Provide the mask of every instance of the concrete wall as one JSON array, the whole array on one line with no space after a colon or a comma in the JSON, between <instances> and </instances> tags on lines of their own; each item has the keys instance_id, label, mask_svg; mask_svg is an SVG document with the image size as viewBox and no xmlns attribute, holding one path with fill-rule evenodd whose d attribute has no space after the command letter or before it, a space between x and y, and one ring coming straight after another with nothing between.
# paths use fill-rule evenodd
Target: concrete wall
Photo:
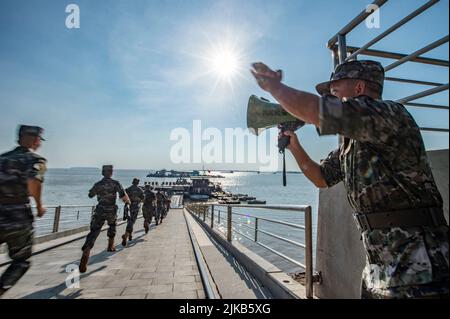
<instances>
[{"instance_id":1,"label":"concrete wall","mask_svg":"<svg viewBox=\"0 0 450 319\"><path fill-rule=\"evenodd\" d=\"M361 273L365 263L364 252L360 236L352 217L352 210L348 203L346 193L342 183L329 189L321 190L319 194L319 210L317 228L316 269L322 273L323 283L315 286L315 294L320 298L359 298ZM429 151L428 155L433 174L444 201L444 210L447 222L449 221L449 212L448 208L449 200L449 149L445 150Z\"/></svg>"},{"instance_id":2,"label":"concrete wall","mask_svg":"<svg viewBox=\"0 0 450 319\"><path fill-rule=\"evenodd\" d=\"M447 149L445 150L437 150L428 152L428 156L433 173L434 178L437 184L442 197L444 202L444 212L447 223L449 223L449 150Z\"/></svg>"}]
</instances>

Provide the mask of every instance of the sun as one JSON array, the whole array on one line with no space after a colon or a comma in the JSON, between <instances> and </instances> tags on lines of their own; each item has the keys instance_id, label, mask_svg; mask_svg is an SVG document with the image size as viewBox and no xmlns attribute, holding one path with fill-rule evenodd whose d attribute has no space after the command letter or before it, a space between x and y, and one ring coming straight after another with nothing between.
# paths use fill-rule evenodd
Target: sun
<instances>
[{"instance_id":1,"label":"sun","mask_svg":"<svg viewBox=\"0 0 450 319\"><path fill-rule=\"evenodd\" d=\"M212 72L221 78L225 79L229 79L237 74L239 69L239 59L238 55L234 52L228 49L224 49L215 53L211 59L211 64Z\"/></svg>"},{"instance_id":2,"label":"sun","mask_svg":"<svg viewBox=\"0 0 450 319\"><path fill-rule=\"evenodd\" d=\"M214 76L218 82L231 82L236 76L240 75L242 67L242 54L232 43L224 42L219 44L214 45L209 52L205 55L205 59L207 62L206 66L208 70L207 72Z\"/></svg>"}]
</instances>

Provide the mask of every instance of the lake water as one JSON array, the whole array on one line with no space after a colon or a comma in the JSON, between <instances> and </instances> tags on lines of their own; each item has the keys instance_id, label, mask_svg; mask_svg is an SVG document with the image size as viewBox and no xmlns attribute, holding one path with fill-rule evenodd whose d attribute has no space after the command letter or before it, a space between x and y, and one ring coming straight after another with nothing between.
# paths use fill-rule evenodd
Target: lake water
<instances>
[{"instance_id":1,"label":"lake water","mask_svg":"<svg viewBox=\"0 0 450 319\"><path fill-rule=\"evenodd\" d=\"M89 224L92 207L96 204L96 200L88 198L87 193L94 183L101 179L100 169L48 169L44 186L43 200L48 209L46 217L36 220L36 233L40 235L51 232L54 218L54 206L63 205L61 212L60 230L72 228ZM288 204L311 205L313 213L313 237L315 243L318 201L318 189L301 174L288 174L287 181L287 187L282 187L282 174L263 173L259 174L247 172L221 173L210 172L213 174L220 174L227 178L211 179L212 181L221 183L223 189L230 192L247 194L261 200L266 200L267 204ZM304 224L303 213L299 212L278 211L251 209L235 209L234 211L248 215L280 220L298 224ZM251 242L237 233L235 239L284 270L289 272L301 270L298 267L263 248ZM260 233L258 240L267 245L298 261L304 262L302 249ZM146 181L176 181L172 178L161 179L145 177L149 171L139 170L115 170L113 178L121 182L124 188L129 187L134 176L140 178L142 184ZM260 221L259 228L295 241L303 242L304 234L302 230ZM232 218L235 222L234 226L244 234L253 238L255 233L245 225L253 227L255 218L235 216ZM120 209L118 218L122 218ZM124 207L118 202L119 208ZM78 207L69 207L73 205Z\"/></svg>"}]
</instances>

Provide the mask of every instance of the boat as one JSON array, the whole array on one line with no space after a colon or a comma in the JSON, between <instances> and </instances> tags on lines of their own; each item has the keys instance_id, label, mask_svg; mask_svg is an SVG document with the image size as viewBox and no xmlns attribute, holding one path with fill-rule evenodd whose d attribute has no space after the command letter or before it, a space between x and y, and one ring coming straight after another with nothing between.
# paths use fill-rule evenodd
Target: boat
<instances>
[{"instance_id":1,"label":"boat","mask_svg":"<svg viewBox=\"0 0 450 319\"><path fill-rule=\"evenodd\" d=\"M247 201L256 200L256 198L251 196L241 196L243 197L239 197L237 198L241 201Z\"/></svg>"},{"instance_id":2,"label":"boat","mask_svg":"<svg viewBox=\"0 0 450 319\"><path fill-rule=\"evenodd\" d=\"M190 194L189 197L191 200L202 201L206 201L208 200L210 196L209 195L199 194Z\"/></svg>"},{"instance_id":3,"label":"boat","mask_svg":"<svg viewBox=\"0 0 450 319\"><path fill-rule=\"evenodd\" d=\"M251 204L266 204L266 201L264 200L250 200L246 203Z\"/></svg>"}]
</instances>

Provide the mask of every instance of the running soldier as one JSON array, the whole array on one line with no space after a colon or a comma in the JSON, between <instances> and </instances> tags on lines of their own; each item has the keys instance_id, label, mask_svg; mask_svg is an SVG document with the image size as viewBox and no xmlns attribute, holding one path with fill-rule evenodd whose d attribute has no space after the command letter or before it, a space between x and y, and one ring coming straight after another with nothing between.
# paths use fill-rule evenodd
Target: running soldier
<instances>
[{"instance_id":1,"label":"running soldier","mask_svg":"<svg viewBox=\"0 0 450 319\"><path fill-rule=\"evenodd\" d=\"M109 227L107 234L108 238L108 244L107 251L111 252L115 252L114 239L116 232L117 210L116 199L118 194L123 202L130 204L130 199L120 183L112 178L113 172L113 165L105 165L102 169L102 175L105 177L94 185L89 192L88 196L92 198L96 195L98 202L91 220L90 231L82 248L83 253L81 259L79 267L80 272L82 273L86 272L91 249L92 249L99 234L106 220Z\"/></svg>"},{"instance_id":2,"label":"running soldier","mask_svg":"<svg viewBox=\"0 0 450 319\"><path fill-rule=\"evenodd\" d=\"M158 190L156 194L156 208L155 221L157 226L160 223L162 223L164 213L165 205L164 200L165 202L165 197L163 193L159 190Z\"/></svg>"},{"instance_id":3,"label":"running soldier","mask_svg":"<svg viewBox=\"0 0 450 319\"><path fill-rule=\"evenodd\" d=\"M20 125L18 132L18 147L11 151L0 155L0 245L6 243L8 248L9 256L12 262L0 278L0 296L13 286L27 272L31 264L29 260L31 256L34 233L33 226L33 216L29 196L34 198L36 205L38 217L42 217L46 211L41 201L42 186L44 181L44 174L46 170L46 159L34 153L41 145L43 129L39 127Z\"/></svg>"},{"instance_id":4,"label":"running soldier","mask_svg":"<svg viewBox=\"0 0 450 319\"><path fill-rule=\"evenodd\" d=\"M148 233L150 224L151 224L155 210L156 207L155 204L156 197L149 184L145 185L143 210L144 224L145 233Z\"/></svg>"},{"instance_id":5,"label":"running soldier","mask_svg":"<svg viewBox=\"0 0 450 319\"><path fill-rule=\"evenodd\" d=\"M127 240L132 240L133 228L141 208L141 203L144 199L144 192L139 186L140 179L134 178L131 186L126 189L126 193L127 193L131 202L130 207L130 214L128 218L127 223L125 234L122 237L122 245L125 247L127 243Z\"/></svg>"}]
</instances>

